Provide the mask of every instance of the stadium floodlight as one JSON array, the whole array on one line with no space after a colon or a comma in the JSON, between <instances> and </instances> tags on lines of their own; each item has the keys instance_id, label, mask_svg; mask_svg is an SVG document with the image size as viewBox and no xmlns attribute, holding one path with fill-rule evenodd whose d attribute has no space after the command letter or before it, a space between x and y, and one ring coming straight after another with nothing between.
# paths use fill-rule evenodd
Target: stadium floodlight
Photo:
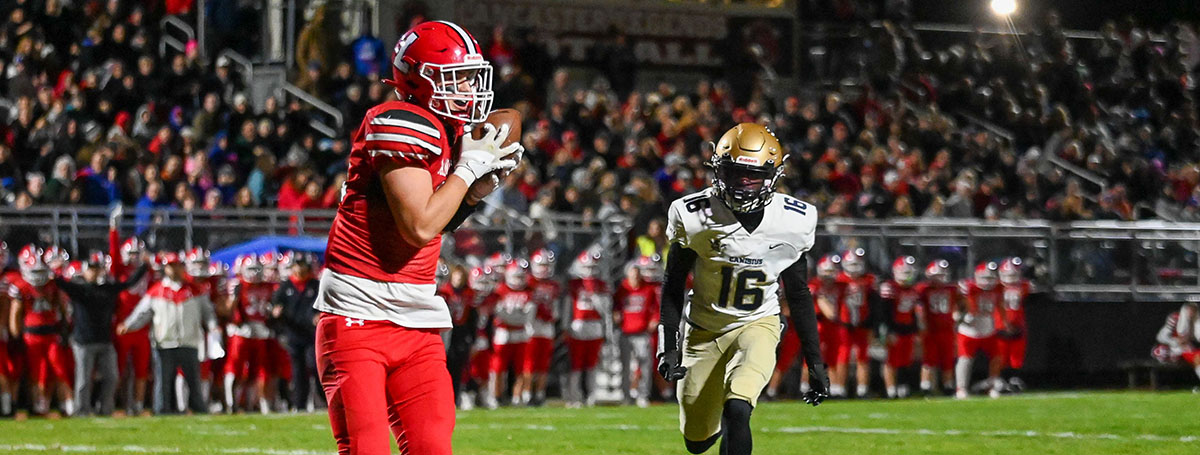
<instances>
[{"instance_id":1,"label":"stadium floodlight","mask_svg":"<svg viewBox=\"0 0 1200 455\"><path fill-rule=\"evenodd\" d=\"M1014 13L1017 8L1016 0L991 0L990 6L993 12L997 15L1002 17L1006 17Z\"/></svg>"}]
</instances>

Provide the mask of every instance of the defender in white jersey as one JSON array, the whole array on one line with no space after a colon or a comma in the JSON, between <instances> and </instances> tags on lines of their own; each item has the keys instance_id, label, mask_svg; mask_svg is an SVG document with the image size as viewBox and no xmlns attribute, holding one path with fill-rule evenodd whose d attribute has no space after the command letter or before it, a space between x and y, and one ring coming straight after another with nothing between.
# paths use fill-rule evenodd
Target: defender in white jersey
<instances>
[{"instance_id":1,"label":"defender in white jersey","mask_svg":"<svg viewBox=\"0 0 1200 455\"><path fill-rule=\"evenodd\" d=\"M721 438L721 454L750 454L752 445L748 419L773 370L782 327L778 292L782 286L801 339L806 362L810 367L811 390L804 399L815 406L827 396L828 380L821 357L812 297L808 290L805 254L813 245L817 220L816 207L775 191L785 157L782 147L770 131L757 124L743 123L728 131L715 146L711 165L716 172L712 187L674 201L669 210L668 233L671 243L662 298L658 371L668 380L678 380L681 428L688 451L701 454ZM694 275L691 291L685 290L688 272Z\"/></svg>"}]
</instances>

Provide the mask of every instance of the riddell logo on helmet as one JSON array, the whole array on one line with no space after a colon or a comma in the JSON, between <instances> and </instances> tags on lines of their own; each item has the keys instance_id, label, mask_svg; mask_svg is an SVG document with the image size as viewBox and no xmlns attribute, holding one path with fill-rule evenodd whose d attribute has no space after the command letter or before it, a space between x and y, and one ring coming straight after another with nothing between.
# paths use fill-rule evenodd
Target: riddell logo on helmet
<instances>
[{"instance_id":1,"label":"riddell logo on helmet","mask_svg":"<svg viewBox=\"0 0 1200 455\"><path fill-rule=\"evenodd\" d=\"M735 158L735 163L742 164L759 165L758 160L753 157L747 156L739 156Z\"/></svg>"}]
</instances>

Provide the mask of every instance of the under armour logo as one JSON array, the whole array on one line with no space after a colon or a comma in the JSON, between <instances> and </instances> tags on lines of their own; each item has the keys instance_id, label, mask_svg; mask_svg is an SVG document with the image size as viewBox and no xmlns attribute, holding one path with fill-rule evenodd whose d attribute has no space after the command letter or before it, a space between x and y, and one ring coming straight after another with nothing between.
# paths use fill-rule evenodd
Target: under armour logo
<instances>
[{"instance_id":1,"label":"under armour logo","mask_svg":"<svg viewBox=\"0 0 1200 455\"><path fill-rule=\"evenodd\" d=\"M347 317L346 316L345 321L346 327L353 327L354 325L363 326L365 325L365 321L362 319L355 319Z\"/></svg>"}]
</instances>

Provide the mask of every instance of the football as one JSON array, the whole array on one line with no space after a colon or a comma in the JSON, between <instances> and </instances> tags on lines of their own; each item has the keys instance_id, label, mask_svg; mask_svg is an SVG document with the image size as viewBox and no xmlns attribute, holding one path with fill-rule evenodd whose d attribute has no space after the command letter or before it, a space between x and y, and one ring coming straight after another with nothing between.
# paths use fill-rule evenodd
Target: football
<instances>
[{"instance_id":1,"label":"football","mask_svg":"<svg viewBox=\"0 0 1200 455\"><path fill-rule=\"evenodd\" d=\"M507 138L503 141L502 146L507 146L520 140L522 135L522 121L520 112L515 109L506 108L495 110L490 113L483 123L490 124L498 128L504 125L509 125L509 133ZM480 139L484 133L484 129L481 123L473 128L471 134L474 139Z\"/></svg>"}]
</instances>

